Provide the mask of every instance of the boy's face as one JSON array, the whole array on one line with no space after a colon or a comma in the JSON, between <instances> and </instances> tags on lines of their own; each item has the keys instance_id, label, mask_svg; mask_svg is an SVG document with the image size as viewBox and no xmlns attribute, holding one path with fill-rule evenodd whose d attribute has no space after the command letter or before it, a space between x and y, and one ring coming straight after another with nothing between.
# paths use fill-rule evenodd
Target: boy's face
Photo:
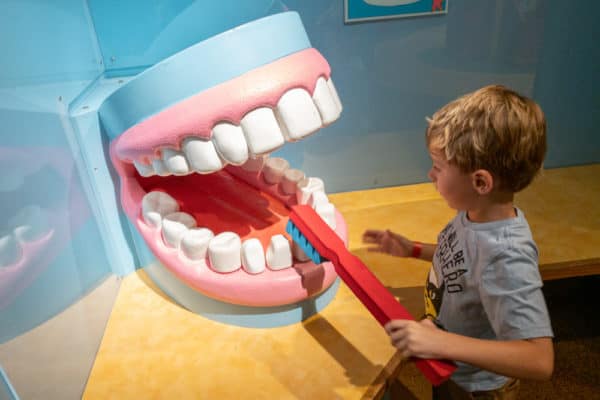
<instances>
[{"instance_id":1,"label":"boy's face","mask_svg":"<svg viewBox=\"0 0 600 400\"><path fill-rule=\"evenodd\" d=\"M435 185L437 190L440 194L447 202L450 207L457 210L468 210L472 207L478 196L473 184L471 174L461 172L459 168L447 161L442 151L431 149L429 151L432 162L432 166L428 174L428 176Z\"/></svg>"}]
</instances>

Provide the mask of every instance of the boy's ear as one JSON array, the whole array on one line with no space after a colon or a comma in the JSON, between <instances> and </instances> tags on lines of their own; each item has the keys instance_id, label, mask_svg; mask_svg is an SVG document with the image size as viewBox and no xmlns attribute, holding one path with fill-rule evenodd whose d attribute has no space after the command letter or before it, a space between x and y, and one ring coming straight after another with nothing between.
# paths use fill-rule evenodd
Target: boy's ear
<instances>
[{"instance_id":1,"label":"boy's ear","mask_svg":"<svg viewBox=\"0 0 600 400\"><path fill-rule=\"evenodd\" d=\"M492 174L488 171L484 169L479 169L471 174L472 178L473 187L480 195L484 195L489 194L492 190L494 186L494 180Z\"/></svg>"}]
</instances>

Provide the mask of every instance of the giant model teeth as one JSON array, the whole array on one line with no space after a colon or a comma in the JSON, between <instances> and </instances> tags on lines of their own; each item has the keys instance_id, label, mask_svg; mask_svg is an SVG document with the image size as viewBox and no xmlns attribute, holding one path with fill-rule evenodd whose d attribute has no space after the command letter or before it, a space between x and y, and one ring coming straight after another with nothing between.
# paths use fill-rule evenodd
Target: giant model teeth
<instances>
[{"instance_id":1,"label":"giant model teeth","mask_svg":"<svg viewBox=\"0 0 600 400\"><path fill-rule=\"evenodd\" d=\"M185 175L189 173L189 168L188 163L183 153L180 152L173 149L164 149L162 152L162 157L165 164L168 170L172 173L176 175Z\"/></svg>"},{"instance_id":2,"label":"giant model teeth","mask_svg":"<svg viewBox=\"0 0 600 400\"><path fill-rule=\"evenodd\" d=\"M163 160L161 159L153 159L152 161L152 165L155 172L160 176L167 176L170 174L168 169Z\"/></svg>"},{"instance_id":3,"label":"giant model teeth","mask_svg":"<svg viewBox=\"0 0 600 400\"><path fill-rule=\"evenodd\" d=\"M298 182L297 191L297 200L298 204L306 204L309 202L310 198L314 192L320 191L324 192L324 185L323 181L319 178L313 177L309 177L302 180Z\"/></svg>"},{"instance_id":4,"label":"giant model teeth","mask_svg":"<svg viewBox=\"0 0 600 400\"><path fill-rule=\"evenodd\" d=\"M315 210L318 215L333 229L337 228L336 227L335 212L335 208L333 204L329 203L322 203L316 205Z\"/></svg>"},{"instance_id":5,"label":"giant model teeth","mask_svg":"<svg viewBox=\"0 0 600 400\"><path fill-rule=\"evenodd\" d=\"M142 214L146 223L154 227L161 227L161 222L163 217L179 210L179 206L176 200L169 195L163 192L154 192L147 193L143 198L142 203Z\"/></svg>"},{"instance_id":6,"label":"giant model teeth","mask_svg":"<svg viewBox=\"0 0 600 400\"><path fill-rule=\"evenodd\" d=\"M323 124L328 125L337 119L342 111L342 107L332 82L330 85L331 80L327 81L323 78L318 78L315 90L313 94L313 100L319 110Z\"/></svg>"},{"instance_id":7,"label":"giant model teeth","mask_svg":"<svg viewBox=\"0 0 600 400\"><path fill-rule=\"evenodd\" d=\"M329 203L329 201L326 194L322 191L319 190L314 192L310 195L308 204L314 209L316 209L318 205L325 204Z\"/></svg>"},{"instance_id":8,"label":"giant model teeth","mask_svg":"<svg viewBox=\"0 0 600 400\"><path fill-rule=\"evenodd\" d=\"M182 147L187 157L191 169L200 173L210 173L219 170L223 168L223 164L214 146L211 141L202 140L197 138L188 138L184 140Z\"/></svg>"},{"instance_id":9,"label":"giant model teeth","mask_svg":"<svg viewBox=\"0 0 600 400\"><path fill-rule=\"evenodd\" d=\"M145 164L137 160L134 160L134 165L139 174L143 177L147 177L151 176L155 174L154 168L153 168L152 164Z\"/></svg>"},{"instance_id":10,"label":"giant model teeth","mask_svg":"<svg viewBox=\"0 0 600 400\"><path fill-rule=\"evenodd\" d=\"M291 195L296 193L298 182L299 182L306 177L303 171L296 169L291 168L284 171L283 177L281 183L280 183L282 190L285 194Z\"/></svg>"},{"instance_id":11,"label":"giant model teeth","mask_svg":"<svg viewBox=\"0 0 600 400\"><path fill-rule=\"evenodd\" d=\"M279 183L282 179L285 171L289 168L289 162L282 158L275 157L271 157L266 160L263 170L264 181L270 184L275 184Z\"/></svg>"},{"instance_id":12,"label":"giant model teeth","mask_svg":"<svg viewBox=\"0 0 600 400\"><path fill-rule=\"evenodd\" d=\"M248 160L248 147L241 127L228 123L219 123L213 127L212 134L212 138L218 151L227 162L234 165L240 165L244 163Z\"/></svg>"},{"instance_id":13,"label":"giant model teeth","mask_svg":"<svg viewBox=\"0 0 600 400\"><path fill-rule=\"evenodd\" d=\"M162 235L166 244L174 248L178 248L182 238L189 229L196 226L196 220L190 215L183 212L177 212L166 215L162 221Z\"/></svg>"},{"instance_id":14,"label":"giant model teeth","mask_svg":"<svg viewBox=\"0 0 600 400\"><path fill-rule=\"evenodd\" d=\"M280 270L286 268L291 267L292 263L292 257L290 245L287 239L283 235L279 234L272 237L267 251L266 258L267 263L270 269L275 270Z\"/></svg>"},{"instance_id":15,"label":"giant model teeth","mask_svg":"<svg viewBox=\"0 0 600 400\"><path fill-rule=\"evenodd\" d=\"M0 235L0 267L8 266L16 262L20 258L21 252L21 248L18 242L12 233L10 234Z\"/></svg>"},{"instance_id":16,"label":"giant model teeth","mask_svg":"<svg viewBox=\"0 0 600 400\"><path fill-rule=\"evenodd\" d=\"M17 239L21 242L31 242L41 237L50 231L50 228L47 215L39 206L27 206L20 210L14 217L9 220L9 226L14 227L13 231Z\"/></svg>"},{"instance_id":17,"label":"giant model teeth","mask_svg":"<svg viewBox=\"0 0 600 400\"><path fill-rule=\"evenodd\" d=\"M212 239L209 244L208 251L210 262L212 266L216 271L225 273L235 271L241 267L241 240L239 236L232 232L223 232Z\"/></svg>"},{"instance_id":18,"label":"giant model teeth","mask_svg":"<svg viewBox=\"0 0 600 400\"><path fill-rule=\"evenodd\" d=\"M191 260L204 260L206 256L210 240L214 237L214 233L210 229L204 228L199 228L195 229L190 229L184 233L180 243L180 248L184 255Z\"/></svg>"},{"instance_id":19,"label":"giant model teeth","mask_svg":"<svg viewBox=\"0 0 600 400\"><path fill-rule=\"evenodd\" d=\"M254 155L260 155L271 152L282 146L285 142L285 140L278 123L272 110L267 107L261 107L247 114L241 121L241 125L246 137L250 151Z\"/></svg>"},{"instance_id":20,"label":"giant model teeth","mask_svg":"<svg viewBox=\"0 0 600 400\"><path fill-rule=\"evenodd\" d=\"M284 94L279 101L277 107L277 111L285 126L288 138L293 141L298 140L320 129L322 125L321 118L316 106L308 92L303 89L292 89Z\"/></svg>"},{"instance_id":21,"label":"giant model teeth","mask_svg":"<svg viewBox=\"0 0 600 400\"><path fill-rule=\"evenodd\" d=\"M263 249L261 244L259 240L255 238L245 240L242 246L242 252L241 256L242 260L242 266L245 271L251 274L257 274L263 272L265 269L265 257Z\"/></svg>"}]
</instances>

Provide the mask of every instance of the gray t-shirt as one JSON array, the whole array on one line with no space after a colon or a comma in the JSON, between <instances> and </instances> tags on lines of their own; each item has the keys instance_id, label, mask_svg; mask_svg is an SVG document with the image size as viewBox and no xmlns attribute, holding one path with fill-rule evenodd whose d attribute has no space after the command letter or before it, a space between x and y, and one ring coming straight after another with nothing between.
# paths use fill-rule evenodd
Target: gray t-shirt
<instances>
[{"instance_id":1,"label":"gray t-shirt","mask_svg":"<svg viewBox=\"0 0 600 400\"><path fill-rule=\"evenodd\" d=\"M438 242L425 292L426 314L434 318L447 331L470 337L493 340L511 340L554 336L541 287L542 283L538 267L538 251L527 222L521 210L516 209L517 216L510 219L485 223L474 223L468 220L465 212L460 211L438 236ZM458 368L451 379L467 391L491 390L502 386L508 378L457 361Z\"/></svg>"}]
</instances>

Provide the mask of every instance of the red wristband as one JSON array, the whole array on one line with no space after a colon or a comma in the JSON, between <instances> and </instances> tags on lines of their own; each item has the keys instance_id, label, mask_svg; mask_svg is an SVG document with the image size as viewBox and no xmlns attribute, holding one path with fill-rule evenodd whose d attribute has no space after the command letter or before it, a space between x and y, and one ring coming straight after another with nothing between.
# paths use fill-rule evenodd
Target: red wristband
<instances>
[{"instance_id":1,"label":"red wristband","mask_svg":"<svg viewBox=\"0 0 600 400\"><path fill-rule=\"evenodd\" d=\"M413 241L413 245L412 250L411 257L415 258L419 258L422 252L422 250L423 246L421 242Z\"/></svg>"}]
</instances>

